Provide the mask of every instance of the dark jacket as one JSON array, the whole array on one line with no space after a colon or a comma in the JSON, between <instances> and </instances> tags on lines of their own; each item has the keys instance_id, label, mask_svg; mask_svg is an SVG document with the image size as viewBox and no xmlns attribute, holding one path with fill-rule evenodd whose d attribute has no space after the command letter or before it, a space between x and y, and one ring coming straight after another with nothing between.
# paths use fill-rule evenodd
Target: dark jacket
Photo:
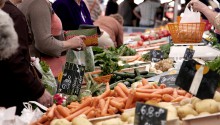
<instances>
[{"instance_id":1,"label":"dark jacket","mask_svg":"<svg viewBox=\"0 0 220 125\"><path fill-rule=\"evenodd\" d=\"M3 10L10 15L14 22L14 27L18 35L19 43L19 47L16 53L9 58L4 60L0 60L0 76L1 82L0 80L1 85L0 94L0 106L6 107L17 106L17 109L16 114L20 115L22 108L23 110L23 102L31 101L35 101L40 97L42 96L45 89L32 69L33 69L31 65L30 64L30 56L28 48L28 30L27 23L25 17L19 9L10 2L8 1L4 5Z\"/></svg>"},{"instance_id":2,"label":"dark jacket","mask_svg":"<svg viewBox=\"0 0 220 125\"><path fill-rule=\"evenodd\" d=\"M92 25L93 24L90 16L90 13L83 0L81 0L80 6L74 1L76 0L56 0L52 5L53 8L55 12L61 20L63 26L63 30L74 30L78 29L80 24L88 24Z\"/></svg>"},{"instance_id":3,"label":"dark jacket","mask_svg":"<svg viewBox=\"0 0 220 125\"><path fill-rule=\"evenodd\" d=\"M112 14L116 14L118 11L118 4L112 0L109 0L106 6L106 8L105 15L108 16Z\"/></svg>"}]
</instances>

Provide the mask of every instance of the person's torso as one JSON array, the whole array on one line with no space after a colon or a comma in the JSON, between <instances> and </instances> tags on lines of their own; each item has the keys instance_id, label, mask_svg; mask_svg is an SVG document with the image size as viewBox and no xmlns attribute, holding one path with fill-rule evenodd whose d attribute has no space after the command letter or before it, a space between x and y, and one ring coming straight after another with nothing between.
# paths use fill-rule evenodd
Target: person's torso
<instances>
[{"instance_id":1,"label":"person's torso","mask_svg":"<svg viewBox=\"0 0 220 125\"><path fill-rule=\"evenodd\" d=\"M119 31L122 26L120 26L120 25L114 18L106 16L101 16L103 17L99 17L98 20L97 19L94 23L94 25L101 27L99 28L107 32L114 43L116 43L116 36L121 34L119 34Z\"/></svg>"},{"instance_id":2,"label":"person's torso","mask_svg":"<svg viewBox=\"0 0 220 125\"><path fill-rule=\"evenodd\" d=\"M131 26L132 25L132 21L133 11L128 1L126 1L122 2L119 6L119 8L118 13L123 17L124 21L124 26Z\"/></svg>"},{"instance_id":3,"label":"person's torso","mask_svg":"<svg viewBox=\"0 0 220 125\"><path fill-rule=\"evenodd\" d=\"M156 12L157 7L161 4L158 3L149 1L147 1L145 2L141 4L140 4L139 8L140 6L140 11L141 15L140 24L143 25L152 25L154 24L154 20Z\"/></svg>"},{"instance_id":4,"label":"person's torso","mask_svg":"<svg viewBox=\"0 0 220 125\"><path fill-rule=\"evenodd\" d=\"M74 30L78 29L80 24L91 24L92 26L92 22L91 19L90 14L84 2L82 0L79 6L74 0L58 0L53 3L53 8L55 12L59 17L61 20L63 26L63 30ZM65 13L59 12L63 10L64 8L67 13Z\"/></svg>"}]
</instances>

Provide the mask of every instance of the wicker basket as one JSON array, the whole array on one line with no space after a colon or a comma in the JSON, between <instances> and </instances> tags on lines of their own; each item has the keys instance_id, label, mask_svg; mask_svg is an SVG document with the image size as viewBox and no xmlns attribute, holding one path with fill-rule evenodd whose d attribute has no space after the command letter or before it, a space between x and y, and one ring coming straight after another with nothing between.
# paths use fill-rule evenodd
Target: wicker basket
<instances>
[{"instance_id":1,"label":"wicker basket","mask_svg":"<svg viewBox=\"0 0 220 125\"><path fill-rule=\"evenodd\" d=\"M179 23L180 19L181 18L177 18L178 22L174 23L169 23L168 26L169 30L171 34L172 39L174 43L198 43L202 41L202 36L205 29L206 22L205 24L205 22L195 23Z\"/></svg>"},{"instance_id":2,"label":"wicker basket","mask_svg":"<svg viewBox=\"0 0 220 125\"><path fill-rule=\"evenodd\" d=\"M112 76L112 74L110 74L108 75L96 77L94 79L96 82L100 84L101 83L105 83L109 82Z\"/></svg>"}]
</instances>

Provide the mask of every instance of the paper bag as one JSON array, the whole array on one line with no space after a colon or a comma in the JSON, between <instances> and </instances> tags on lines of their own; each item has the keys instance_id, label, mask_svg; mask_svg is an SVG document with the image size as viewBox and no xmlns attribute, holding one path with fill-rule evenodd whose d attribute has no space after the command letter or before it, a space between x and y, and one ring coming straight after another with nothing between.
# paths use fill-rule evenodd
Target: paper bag
<instances>
[{"instance_id":1,"label":"paper bag","mask_svg":"<svg viewBox=\"0 0 220 125\"><path fill-rule=\"evenodd\" d=\"M188 8L188 4L185 9L183 14L181 15L183 15L180 21L180 23L200 23L201 16L200 12L193 12L193 10Z\"/></svg>"}]
</instances>

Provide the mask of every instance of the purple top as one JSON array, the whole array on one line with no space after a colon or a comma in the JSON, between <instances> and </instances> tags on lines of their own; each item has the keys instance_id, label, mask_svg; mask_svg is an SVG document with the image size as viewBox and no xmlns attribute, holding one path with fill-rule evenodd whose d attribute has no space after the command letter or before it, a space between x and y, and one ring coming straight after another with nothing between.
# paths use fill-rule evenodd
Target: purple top
<instances>
[{"instance_id":1,"label":"purple top","mask_svg":"<svg viewBox=\"0 0 220 125\"><path fill-rule=\"evenodd\" d=\"M56 0L52 5L53 8L55 12L61 20L62 21L63 29L64 30L74 30L78 29L80 24L88 24L92 25L93 24L90 16L90 13L83 0L81 0L80 5L80 6L73 0Z\"/></svg>"}]
</instances>

